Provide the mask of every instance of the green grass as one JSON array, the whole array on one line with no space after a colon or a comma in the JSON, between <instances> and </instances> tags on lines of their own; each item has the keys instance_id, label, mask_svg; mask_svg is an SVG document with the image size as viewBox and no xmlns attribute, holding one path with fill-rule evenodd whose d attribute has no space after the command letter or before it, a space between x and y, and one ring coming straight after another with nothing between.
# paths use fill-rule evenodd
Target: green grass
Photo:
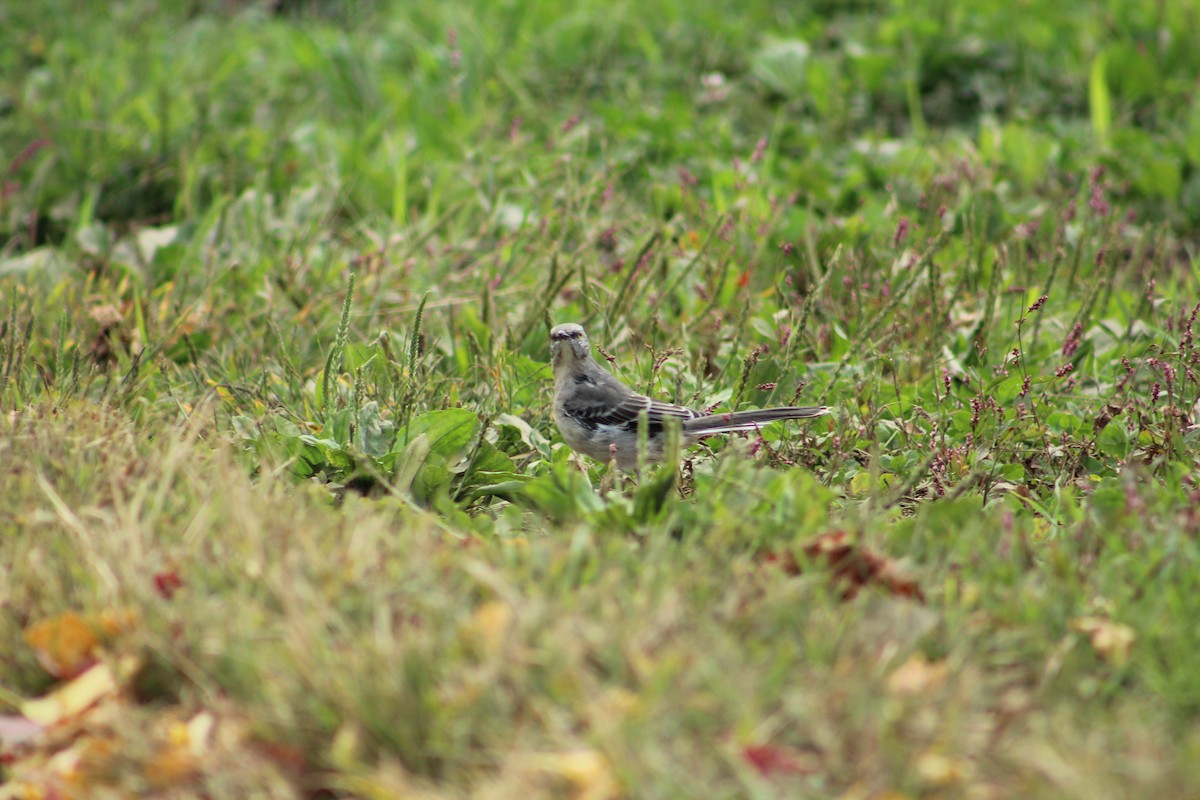
<instances>
[{"instance_id":1,"label":"green grass","mask_svg":"<svg viewBox=\"0 0 1200 800\"><path fill-rule=\"evenodd\" d=\"M0 722L61 683L40 665L28 631L67 612L132 611L134 623L102 647L122 695L22 746L1 735L0 781L78 796L549 797L1182 797L1200 781L1197 467L1196 230L1200 222L1197 3L746 3L316 3L123 3L105 9L59 0L0 9ZM579 320L626 381L648 393L699 406L833 405L829 418L768 428L763 437L710 442L635 481L570 456L549 417L548 325ZM916 584L923 601L878 578L853 594L813 544L846 534L857 552ZM207 711L216 725L183 768L172 769L179 728ZM92 747L70 775L47 756Z\"/></svg>"}]
</instances>

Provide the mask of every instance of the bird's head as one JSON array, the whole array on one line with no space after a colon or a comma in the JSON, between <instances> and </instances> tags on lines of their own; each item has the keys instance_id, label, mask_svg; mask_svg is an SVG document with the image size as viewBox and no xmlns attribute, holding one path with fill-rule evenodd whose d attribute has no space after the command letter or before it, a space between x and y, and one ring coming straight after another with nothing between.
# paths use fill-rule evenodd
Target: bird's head
<instances>
[{"instance_id":1,"label":"bird's head","mask_svg":"<svg viewBox=\"0 0 1200 800\"><path fill-rule=\"evenodd\" d=\"M550 332L552 364L556 373L564 369L568 369L577 363L592 359L589 341L583 327L575 323L565 323L555 326Z\"/></svg>"}]
</instances>

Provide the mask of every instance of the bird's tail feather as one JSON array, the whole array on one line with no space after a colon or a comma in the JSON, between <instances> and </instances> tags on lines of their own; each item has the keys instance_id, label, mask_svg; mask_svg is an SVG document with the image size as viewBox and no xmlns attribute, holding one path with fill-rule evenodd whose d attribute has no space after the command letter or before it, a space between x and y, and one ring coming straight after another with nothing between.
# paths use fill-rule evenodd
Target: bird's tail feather
<instances>
[{"instance_id":1,"label":"bird's tail feather","mask_svg":"<svg viewBox=\"0 0 1200 800\"><path fill-rule=\"evenodd\" d=\"M728 413L719 413L687 420L682 423L683 430L686 434L701 435L755 430L765 424L781 420L802 419L821 416L829 412L829 407L784 407Z\"/></svg>"}]
</instances>

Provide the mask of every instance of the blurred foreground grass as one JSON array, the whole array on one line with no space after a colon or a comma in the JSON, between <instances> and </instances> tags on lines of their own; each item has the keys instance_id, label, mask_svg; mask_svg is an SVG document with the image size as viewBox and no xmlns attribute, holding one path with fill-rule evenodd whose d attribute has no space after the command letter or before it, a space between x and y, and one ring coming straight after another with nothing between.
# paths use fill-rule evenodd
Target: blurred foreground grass
<instances>
[{"instance_id":1,"label":"blurred foreground grass","mask_svg":"<svg viewBox=\"0 0 1200 800\"><path fill-rule=\"evenodd\" d=\"M1200 184L1195 3L872 4L562 3L410 4L40 3L0 9L0 490L0 697L0 774L14 789L72 796L1076 797L1186 796L1197 783L1198 644L1196 245ZM836 406L830 418L691 449L684 464L631 481L569 457L549 419L548 322L579 320L638 389L694 405L739 408L802 401ZM33 696L97 700L34 730L17 715Z\"/></svg>"}]
</instances>

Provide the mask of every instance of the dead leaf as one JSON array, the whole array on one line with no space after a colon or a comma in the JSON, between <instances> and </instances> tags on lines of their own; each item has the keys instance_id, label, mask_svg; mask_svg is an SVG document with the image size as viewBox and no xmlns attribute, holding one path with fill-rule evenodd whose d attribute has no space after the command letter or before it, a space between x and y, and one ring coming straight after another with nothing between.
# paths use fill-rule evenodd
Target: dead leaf
<instances>
[{"instance_id":1,"label":"dead leaf","mask_svg":"<svg viewBox=\"0 0 1200 800\"><path fill-rule=\"evenodd\" d=\"M912 696L923 695L939 689L944 683L949 670L946 661L930 662L922 655L918 653L911 656L887 678L887 688L893 694L899 696Z\"/></svg>"},{"instance_id":2,"label":"dead leaf","mask_svg":"<svg viewBox=\"0 0 1200 800\"><path fill-rule=\"evenodd\" d=\"M198 761L186 747L172 746L159 750L144 766L144 773L147 781L152 787L161 789L176 785L195 777L199 769Z\"/></svg>"},{"instance_id":3,"label":"dead leaf","mask_svg":"<svg viewBox=\"0 0 1200 800\"><path fill-rule=\"evenodd\" d=\"M129 632L134 629L138 621L137 613L129 609L107 609L89 617L86 621L93 622L95 626L105 637L112 639Z\"/></svg>"},{"instance_id":4,"label":"dead leaf","mask_svg":"<svg viewBox=\"0 0 1200 800\"><path fill-rule=\"evenodd\" d=\"M50 675L60 679L74 678L95 663L100 646L108 639L112 639L131 630L136 624L136 614L126 609L111 609L86 617L74 612L68 612L33 625L24 634L25 640L33 650L39 662Z\"/></svg>"},{"instance_id":5,"label":"dead leaf","mask_svg":"<svg viewBox=\"0 0 1200 800\"><path fill-rule=\"evenodd\" d=\"M1115 417L1120 415L1123 411L1123 407L1120 403L1110 402L1104 406L1096 417L1093 422L1093 431L1095 436L1099 435Z\"/></svg>"},{"instance_id":6,"label":"dead leaf","mask_svg":"<svg viewBox=\"0 0 1200 800\"><path fill-rule=\"evenodd\" d=\"M74 679L45 696L22 703L20 710L27 719L44 726L50 726L78 715L106 696L114 694L119 689L112 670L105 662L92 667Z\"/></svg>"},{"instance_id":7,"label":"dead leaf","mask_svg":"<svg viewBox=\"0 0 1200 800\"><path fill-rule=\"evenodd\" d=\"M124 321L124 315L114 304L99 304L89 309L89 316L102 328L111 328L115 327Z\"/></svg>"},{"instance_id":8,"label":"dead leaf","mask_svg":"<svg viewBox=\"0 0 1200 800\"><path fill-rule=\"evenodd\" d=\"M1136 635L1133 629L1127 625L1104 617L1093 616L1076 618L1071 621L1071 628L1088 635L1092 647L1100 657L1116 666L1123 666L1128 660Z\"/></svg>"},{"instance_id":9,"label":"dead leaf","mask_svg":"<svg viewBox=\"0 0 1200 800\"><path fill-rule=\"evenodd\" d=\"M819 536L803 545L803 551L810 560L824 561L833 572L835 584L840 585L842 600L852 599L865 586L876 585L893 595L925 602L923 591L915 581L902 575L893 561L887 557L854 541L850 533L844 530L836 530ZM768 553L763 559L764 563L776 565L790 575L800 575L803 567L793 553L785 551Z\"/></svg>"},{"instance_id":10,"label":"dead leaf","mask_svg":"<svg viewBox=\"0 0 1200 800\"><path fill-rule=\"evenodd\" d=\"M154 582L155 588L161 597L167 600L171 600L177 591L185 584L176 569L168 569L154 574Z\"/></svg>"},{"instance_id":11,"label":"dead leaf","mask_svg":"<svg viewBox=\"0 0 1200 800\"><path fill-rule=\"evenodd\" d=\"M100 304L89 309L89 314L98 327L89 349L89 354L95 364L105 366L116 360L116 347L119 346L128 351L134 339L128 330L123 329L125 314L113 304Z\"/></svg>"},{"instance_id":12,"label":"dead leaf","mask_svg":"<svg viewBox=\"0 0 1200 800\"><path fill-rule=\"evenodd\" d=\"M539 771L565 780L575 790L569 796L577 800L608 800L619 796L618 785L607 759L604 755L594 750L585 749L562 753L548 753L535 755L530 758L529 765Z\"/></svg>"},{"instance_id":13,"label":"dead leaf","mask_svg":"<svg viewBox=\"0 0 1200 800\"><path fill-rule=\"evenodd\" d=\"M816 753L767 743L743 746L741 753L742 758L764 777L813 774L817 772Z\"/></svg>"},{"instance_id":14,"label":"dead leaf","mask_svg":"<svg viewBox=\"0 0 1200 800\"><path fill-rule=\"evenodd\" d=\"M960 761L940 753L932 752L926 752L919 756L916 762L916 770L923 782L930 785L942 787L961 782L965 776L964 766Z\"/></svg>"},{"instance_id":15,"label":"dead leaf","mask_svg":"<svg viewBox=\"0 0 1200 800\"><path fill-rule=\"evenodd\" d=\"M513 612L511 607L503 601L493 600L480 605L463 628L464 636L483 653L489 655L498 653L509 636L513 621Z\"/></svg>"},{"instance_id":16,"label":"dead leaf","mask_svg":"<svg viewBox=\"0 0 1200 800\"><path fill-rule=\"evenodd\" d=\"M94 627L86 622L80 614L68 612L56 617L37 623L24 632L24 639L34 651L39 662L48 673L56 678L67 679L77 676L94 663L96 651L101 643Z\"/></svg>"}]
</instances>

